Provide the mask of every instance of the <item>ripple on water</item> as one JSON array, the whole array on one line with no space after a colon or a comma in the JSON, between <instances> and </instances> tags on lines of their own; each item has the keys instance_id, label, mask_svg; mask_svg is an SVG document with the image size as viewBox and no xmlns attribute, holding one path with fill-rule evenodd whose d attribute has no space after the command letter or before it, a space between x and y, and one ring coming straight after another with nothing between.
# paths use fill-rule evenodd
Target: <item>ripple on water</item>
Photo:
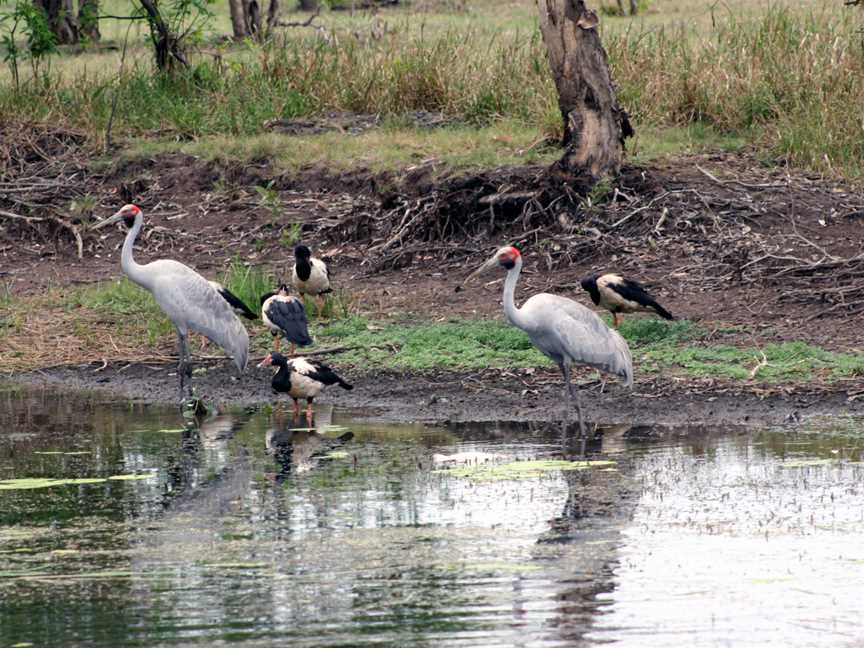
<instances>
[{"instance_id":1,"label":"ripple on water","mask_svg":"<svg viewBox=\"0 0 864 648\"><path fill-rule=\"evenodd\" d=\"M5 642L44 645L183 645L207 642L308 645L561 645L613 641L633 645L830 645L858 639L859 584L864 573L861 436L845 431L805 434L765 431L604 426L592 440L578 443L555 423L460 424L446 428L368 423L322 406L311 429L282 412L228 412L187 430L176 411L78 394L16 391L1 393L0 434L0 480L60 480L44 488L0 492L0 624ZM146 479L109 479L120 475L147 475Z\"/></svg>"}]
</instances>

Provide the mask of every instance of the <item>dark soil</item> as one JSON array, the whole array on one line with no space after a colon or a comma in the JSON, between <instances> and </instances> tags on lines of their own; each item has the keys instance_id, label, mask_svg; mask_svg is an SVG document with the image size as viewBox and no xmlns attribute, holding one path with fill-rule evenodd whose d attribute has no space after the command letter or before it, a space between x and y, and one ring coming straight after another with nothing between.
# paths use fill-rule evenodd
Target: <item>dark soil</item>
<instances>
[{"instance_id":1,"label":"dark soil","mask_svg":"<svg viewBox=\"0 0 864 648\"><path fill-rule=\"evenodd\" d=\"M389 420L433 422L513 420L526 421L564 419L562 384L557 373L539 371L529 376L515 371L489 370L481 372L404 373L392 371L347 376L356 386L351 392L332 387L318 400L344 407L364 410L367 416ZM802 422L818 416L864 415L864 399L849 399L845 393L777 388L746 391L719 387L708 381L696 385L666 384L661 382L640 385L634 393L610 382L602 395L597 388L584 388L581 397L587 421L608 424L650 422L657 425L712 424L778 425ZM178 403L178 386L174 367L119 363L105 367L98 364L57 368L16 375L15 381L33 385L60 385L69 389L99 390L145 402ZM273 393L270 387L271 370L251 367L239 380L227 363L211 363L208 373L194 376L195 391L209 403L253 405L282 402L289 408L291 400Z\"/></svg>"}]
</instances>

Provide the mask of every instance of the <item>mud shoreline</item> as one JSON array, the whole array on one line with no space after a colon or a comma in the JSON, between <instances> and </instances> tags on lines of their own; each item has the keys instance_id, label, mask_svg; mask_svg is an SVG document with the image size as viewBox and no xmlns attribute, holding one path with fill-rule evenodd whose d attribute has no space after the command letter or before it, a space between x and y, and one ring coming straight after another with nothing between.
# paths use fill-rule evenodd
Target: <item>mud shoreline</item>
<instances>
[{"instance_id":1,"label":"mud shoreline","mask_svg":"<svg viewBox=\"0 0 864 648\"><path fill-rule=\"evenodd\" d=\"M419 373L380 371L368 374L349 374L356 387L352 392L331 388L317 402L364 411L370 419L435 423L502 420L519 421L543 421L563 419L565 412L560 384L555 373L539 371L529 376L501 370L479 372L442 371ZM843 391L755 387L687 383L663 384L638 382L632 393L611 382L602 395L596 386L583 386L582 401L588 422L670 425L733 424L771 425L794 424L821 417L864 416L864 399L851 398ZM46 369L12 375L5 380L14 384L104 392L110 395L153 404L170 404L178 401L177 381L173 366L120 363L104 365L100 363ZM283 402L290 405L290 400L273 393L269 386L270 370L252 367L238 380L224 363L211 363L193 378L196 392L210 404L254 406Z\"/></svg>"}]
</instances>

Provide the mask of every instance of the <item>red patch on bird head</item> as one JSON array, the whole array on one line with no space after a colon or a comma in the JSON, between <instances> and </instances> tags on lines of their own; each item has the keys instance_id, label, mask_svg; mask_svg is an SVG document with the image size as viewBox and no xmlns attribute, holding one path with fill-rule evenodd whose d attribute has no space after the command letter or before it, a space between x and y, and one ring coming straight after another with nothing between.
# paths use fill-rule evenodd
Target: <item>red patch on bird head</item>
<instances>
[{"instance_id":1,"label":"red patch on bird head","mask_svg":"<svg viewBox=\"0 0 864 648\"><path fill-rule=\"evenodd\" d=\"M508 246L501 249L498 254L498 260L499 264L508 269L513 268L516 262L520 257L521 255L517 248L512 246Z\"/></svg>"},{"instance_id":2,"label":"red patch on bird head","mask_svg":"<svg viewBox=\"0 0 864 648\"><path fill-rule=\"evenodd\" d=\"M137 205L131 204L124 207L122 211L124 224L125 224L127 228L131 228L134 224L135 218L141 213L141 209Z\"/></svg>"}]
</instances>

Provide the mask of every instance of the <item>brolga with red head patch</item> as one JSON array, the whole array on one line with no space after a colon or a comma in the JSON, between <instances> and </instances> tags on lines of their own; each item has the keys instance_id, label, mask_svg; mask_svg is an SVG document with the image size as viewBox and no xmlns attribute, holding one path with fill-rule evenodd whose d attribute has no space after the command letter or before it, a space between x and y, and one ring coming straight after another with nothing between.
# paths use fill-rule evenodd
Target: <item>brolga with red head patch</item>
<instances>
[{"instance_id":1,"label":"brolga with red head patch","mask_svg":"<svg viewBox=\"0 0 864 648\"><path fill-rule=\"evenodd\" d=\"M192 397L191 378L192 372L188 342L189 331L200 333L223 348L232 358L238 370L242 372L247 366L249 343L248 333L231 306L204 277L180 262L168 259L158 260L143 265L136 262L133 257L134 244L143 226L143 211L135 204L127 204L110 217L95 225L94 229L102 228L122 220L130 229L123 244L121 256L121 268L130 280L150 292L177 330L179 353L178 369L181 399Z\"/></svg>"},{"instance_id":2,"label":"brolga with red head patch","mask_svg":"<svg viewBox=\"0 0 864 648\"><path fill-rule=\"evenodd\" d=\"M546 293L533 294L519 309L515 304L515 290L523 264L522 256L514 246L501 247L485 264L470 274L466 281L483 272L497 268L508 270L503 291L504 312L509 322L526 333L533 344L558 366L564 377L566 394L570 408L575 404L578 413L580 430L583 434L585 430L580 396L571 381L571 368L575 365L589 366L622 379L625 386L632 387L633 373L631 353L625 340L617 332L610 329L596 313L576 301Z\"/></svg>"}]
</instances>

